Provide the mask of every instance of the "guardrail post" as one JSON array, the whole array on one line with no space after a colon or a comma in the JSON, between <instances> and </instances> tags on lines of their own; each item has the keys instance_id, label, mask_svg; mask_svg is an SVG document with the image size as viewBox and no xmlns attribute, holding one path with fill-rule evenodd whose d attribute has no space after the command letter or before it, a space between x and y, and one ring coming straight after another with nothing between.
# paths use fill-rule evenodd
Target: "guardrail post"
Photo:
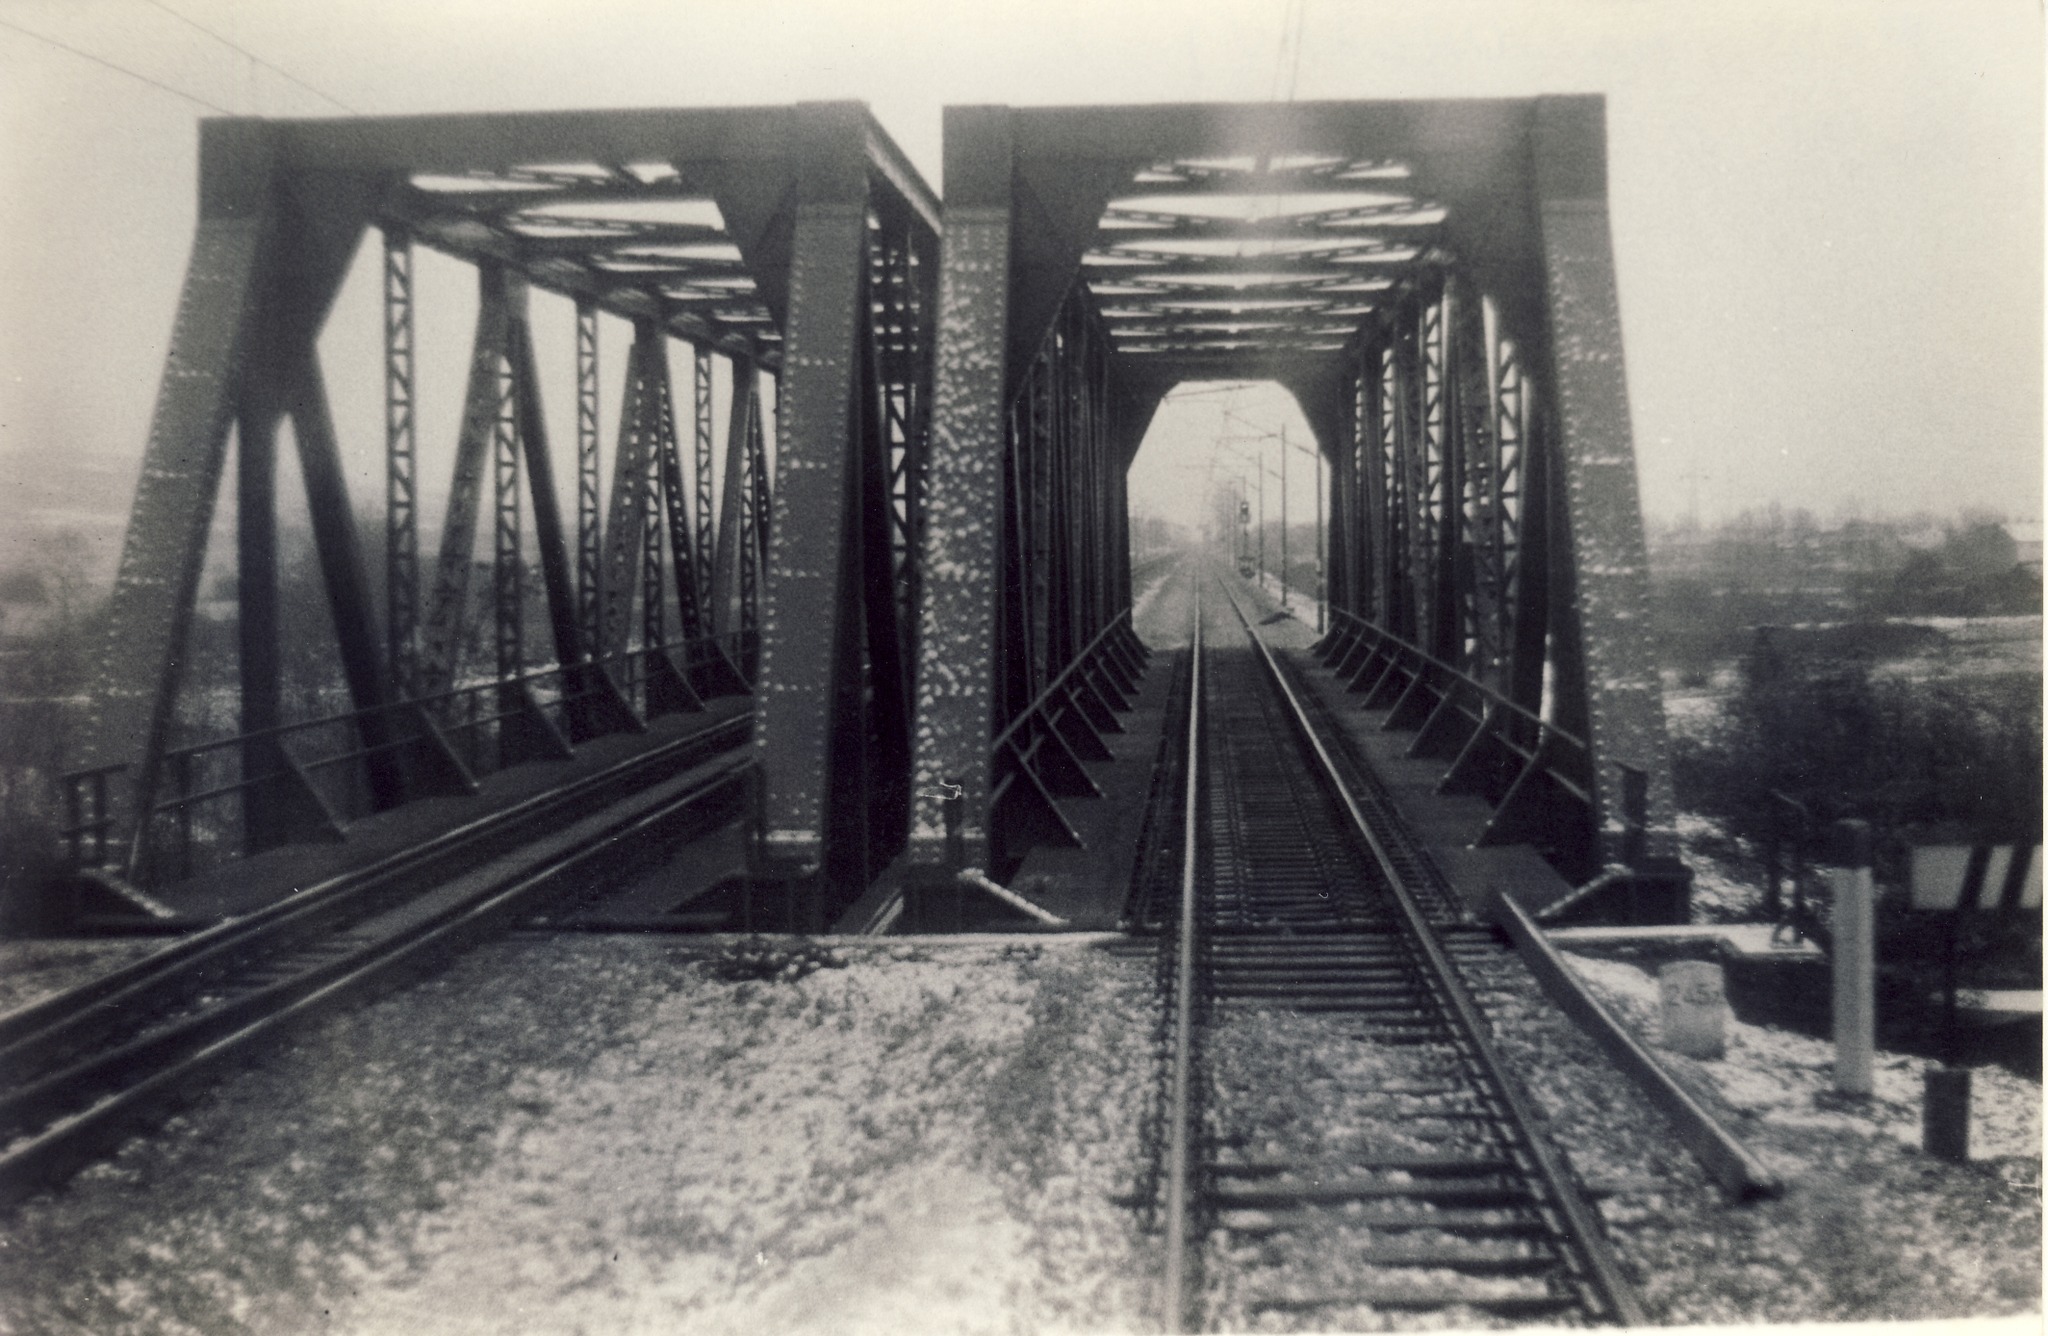
<instances>
[{"instance_id":1,"label":"guardrail post","mask_svg":"<svg viewBox=\"0 0 2048 1336\"><path fill-rule=\"evenodd\" d=\"M1941 1063L1924 1071L1923 1148L1930 1156L1956 1162L1968 1161L1972 1071L1964 1065L1958 1019L1959 953L1967 916L1973 909L1994 910L2002 916L2040 908L2039 850L1980 842L1968 844L1920 845L1911 850L1910 893L1914 910L1941 914L1943 923Z\"/></svg>"},{"instance_id":2,"label":"guardrail post","mask_svg":"<svg viewBox=\"0 0 2048 1336\"><path fill-rule=\"evenodd\" d=\"M1832 956L1833 960L1833 1027L1836 1050L1836 1087L1845 1094L1868 1096L1873 1090L1874 1008L1874 891L1871 869L1871 832L1867 821L1845 820L1835 824L1841 864L1830 872L1833 888Z\"/></svg>"},{"instance_id":3,"label":"guardrail post","mask_svg":"<svg viewBox=\"0 0 2048 1336\"><path fill-rule=\"evenodd\" d=\"M1930 1156L1958 1163L1968 1162L1972 1072L1967 1066L1931 1065L1924 1071L1923 1150Z\"/></svg>"}]
</instances>

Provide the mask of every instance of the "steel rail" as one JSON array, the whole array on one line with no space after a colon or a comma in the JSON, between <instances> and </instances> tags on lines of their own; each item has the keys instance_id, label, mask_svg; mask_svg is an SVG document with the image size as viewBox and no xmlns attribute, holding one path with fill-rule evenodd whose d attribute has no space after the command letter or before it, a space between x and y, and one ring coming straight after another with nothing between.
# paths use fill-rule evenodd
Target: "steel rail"
<instances>
[{"instance_id":1,"label":"steel rail","mask_svg":"<svg viewBox=\"0 0 2048 1336\"><path fill-rule=\"evenodd\" d=\"M656 833L748 781L753 762L745 756L725 753L469 871L433 893L379 916L388 921L367 939L242 995L224 998L162 1029L85 1058L3 1098L13 1124L38 1115L47 1120L0 1152L0 1203L10 1202L75 1170L131 1125L151 1119L173 1096L285 1029L425 969L506 925L556 891L563 879L610 855L625 841Z\"/></svg>"},{"instance_id":2,"label":"steel rail","mask_svg":"<svg viewBox=\"0 0 2048 1336\"><path fill-rule=\"evenodd\" d=\"M1678 1135L1722 1189L1737 1201L1776 1196L1784 1190L1782 1180L1745 1148L1719 1121L1688 1093L1573 972L1527 912L1508 895L1494 893L1494 917L1514 942L1519 954L1551 1000L1576 1021L1667 1118Z\"/></svg>"},{"instance_id":3,"label":"steel rail","mask_svg":"<svg viewBox=\"0 0 2048 1336\"><path fill-rule=\"evenodd\" d=\"M1166 1331L1177 1333L1186 1330L1188 1230L1192 1144L1193 1019L1198 887L1198 815L1201 777L1202 675L1202 627L1201 580L1194 580L1194 601L1183 814L1184 829L1176 969L1166 1197L1166 1245L1164 1301Z\"/></svg>"},{"instance_id":4,"label":"steel rail","mask_svg":"<svg viewBox=\"0 0 2048 1336\"><path fill-rule=\"evenodd\" d=\"M332 916L348 912L348 903L404 877L432 871L435 863L468 856L490 841L554 817L601 794L631 783L648 772L738 744L752 727L752 709L614 763L566 786L541 793L478 817L360 867L343 871L254 911L209 927L97 979L0 1017L0 1069L15 1070L43 1051L78 1042L95 1023L114 1023L123 1015L154 1015L199 969L231 967L234 961L294 933L319 931Z\"/></svg>"},{"instance_id":5,"label":"steel rail","mask_svg":"<svg viewBox=\"0 0 2048 1336\"><path fill-rule=\"evenodd\" d=\"M1509 1115L1513 1131L1557 1217L1565 1241L1573 1248L1590 1284L1608 1308L1604 1316L1626 1327L1645 1325L1646 1313L1604 1242L1595 1217L1577 1192L1559 1155L1540 1134L1535 1114L1489 1038L1488 1026L1426 916L1400 874L1396 860L1370 818L1341 779L1339 769L1265 641L1226 586L1223 593L1275 687L1290 722L1314 757L1321 777L1352 829L1382 871L1403 929L1427 964L1427 976Z\"/></svg>"}]
</instances>

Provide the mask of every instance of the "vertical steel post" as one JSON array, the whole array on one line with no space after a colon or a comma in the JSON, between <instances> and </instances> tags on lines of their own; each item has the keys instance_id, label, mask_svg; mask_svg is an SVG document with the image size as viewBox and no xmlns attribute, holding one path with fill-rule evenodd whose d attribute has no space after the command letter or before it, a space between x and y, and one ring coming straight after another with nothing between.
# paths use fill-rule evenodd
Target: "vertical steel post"
<instances>
[{"instance_id":1,"label":"vertical steel post","mask_svg":"<svg viewBox=\"0 0 2048 1336\"><path fill-rule=\"evenodd\" d=\"M710 606L713 628L722 637L731 637L738 631L741 617L738 607L745 484L754 419L760 408L756 386L759 373L752 361L737 356L730 358L731 392L725 437L725 453L713 567L713 590ZM743 657L743 646L734 641L735 661Z\"/></svg>"},{"instance_id":2,"label":"vertical steel post","mask_svg":"<svg viewBox=\"0 0 2048 1336\"><path fill-rule=\"evenodd\" d=\"M1325 609L1328 592L1327 566L1325 545L1323 461L1319 451L1312 454L1315 486L1315 501L1314 512L1316 529L1315 544L1317 571L1316 599L1317 603L1317 630L1320 635L1325 629Z\"/></svg>"},{"instance_id":3,"label":"vertical steel post","mask_svg":"<svg viewBox=\"0 0 2048 1336\"><path fill-rule=\"evenodd\" d=\"M523 566L521 543L519 445L513 374L501 360L498 370L499 408L493 431L494 499L493 587L495 671L501 688L517 679L523 667Z\"/></svg>"},{"instance_id":4,"label":"vertical steel post","mask_svg":"<svg viewBox=\"0 0 2048 1336\"><path fill-rule=\"evenodd\" d=\"M1651 856L1674 854L1674 801L1655 643L1642 629L1648 625L1648 573L1635 466L1608 213L1604 100L1596 96L1537 98L1531 143L1549 318L1550 385L1556 407L1559 477L1555 480L1565 508L1577 633L1595 782L1601 859L1612 859L1620 841L1619 764L1633 765L1650 775L1649 812Z\"/></svg>"},{"instance_id":5,"label":"vertical steel post","mask_svg":"<svg viewBox=\"0 0 2048 1336\"><path fill-rule=\"evenodd\" d=\"M395 696L402 698L414 694L419 613L419 550L416 477L415 358L411 235L402 224L387 224L384 229L385 438L386 442L386 523L385 542L387 674Z\"/></svg>"},{"instance_id":6,"label":"vertical steel post","mask_svg":"<svg viewBox=\"0 0 2048 1336\"><path fill-rule=\"evenodd\" d=\"M696 547L690 531L691 494L684 487L681 466L682 447L669 380L665 373L662 378L662 422L656 465L667 521L671 570L676 592L680 636L688 643L702 638L704 629L699 596L700 582L696 567Z\"/></svg>"},{"instance_id":7,"label":"vertical steel post","mask_svg":"<svg viewBox=\"0 0 2048 1336\"><path fill-rule=\"evenodd\" d=\"M659 354L659 335L651 321L636 322L635 338L628 357L625 393L619 421L611 491L603 539L602 576L600 584L600 658L612 659L624 654L630 637L632 604L641 561L642 527L645 521L645 502L642 492L647 476L648 433L646 427L651 390L652 359Z\"/></svg>"},{"instance_id":8,"label":"vertical steel post","mask_svg":"<svg viewBox=\"0 0 2048 1336\"><path fill-rule=\"evenodd\" d=\"M1383 343L1369 343L1361 356L1358 440L1358 502L1360 518L1356 540L1360 555L1360 584L1357 611L1384 627L1392 628L1389 576L1392 549L1389 540L1392 524L1386 488L1386 440L1384 383L1386 355Z\"/></svg>"},{"instance_id":9,"label":"vertical steel post","mask_svg":"<svg viewBox=\"0 0 2048 1336\"><path fill-rule=\"evenodd\" d=\"M577 569L578 617L585 653L594 658L602 653L601 590L603 571L603 552L599 520L600 501L599 442L600 429L598 328L595 308L587 299L578 301L576 313L577 433L578 450Z\"/></svg>"},{"instance_id":10,"label":"vertical steel post","mask_svg":"<svg viewBox=\"0 0 2048 1336\"><path fill-rule=\"evenodd\" d=\"M419 686L423 695L439 695L454 683L468 625L470 578L474 564L475 532L495 425L503 409L502 369L509 316L505 275L499 264L487 263L478 266L479 312L467 381L464 412L426 622Z\"/></svg>"},{"instance_id":11,"label":"vertical steel post","mask_svg":"<svg viewBox=\"0 0 2048 1336\"><path fill-rule=\"evenodd\" d=\"M282 722L279 588L275 480L277 407L267 365L245 373L236 438L238 531L237 536L237 583L240 727L245 739L241 749L243 838L244 851L256 852L279 843L279 806L274 788L266 783L248 783L278 770L274 730Z\"/></svg>"},{"instance_id":12,"label":"vertical steel post","mask_svg":"<svg viewBox=\"0 0 2048 1336\"><path fill-rule=\"evenodd\" d=\"M1411 301L1403 306L1394 337L1389 367L1390 447L1390 494L1398 508L1399 544L1397 573L1394 580L1397 613L1394 628L1397 633L1419 642L1423 638L1428 547L1424 532L1421 457L1423 453L1422 374L1420 370L1418 316Z\"/></svg>"},{"instance_id":13,"label":"vertical steel post","mask_svg":"<svg viewBox=\"0 0 2048 1336\"><path fill-rule=\"evenodd\" d=\"M1426 355L1434 374L1434 395L1429 439L1436 470L1427 492L1434 522L1432 529L1430 604L1432 622L1428 647L1442 660L1464 667L1467 663L1461 630L1462 592L1458 556L1462 527L1463 473L1456 365L1453 338L1458 305L1452 276L1445 274L1436 300L1429 308L1434 314L1433 336L1427 340Z\"/></svg>"},{"instance_id":14,"label":"vertical steel post","mask_svg":"<svg viewBox=\"0 0 2048 1336\"><path fill-rule=\"evenodd\" d=\"M989 750L1004 662L1014 663L1018 645L999 645L1002 610L1006 433L1009 411L1006 356L1011 312L1011 212L1014 158L1009 109L953 107L945 111L946 227L941 250L931 448L927 460L926 514L920 562L924 575L920 628L910 860L925 867L945 867L947 843L942 794L958 784L964 817L957 842L967 858L986 866L991 775Z\"/></svg>"},{"instance_id":15,"label":"vertical steel post","mask_svg":"<svg viewBox=\"0 0 2048 1336\"><path fill-rule=\"evenodd\" d=\"M716 546L714 532L714 445L713 352L707 344L693 346L693 460L695 571L698 605L704 616L706 633L715 632L719 620L714 608ZM739 387L735 376L733 389L736 394Z\"/></svg>"},{"instance_id":16,"label":"vertical steel post","mask_svg":"<svg viewBox=\"0 0 2048 1336\"><path fill-rule=\"evenodd\" d=\"M762 651L763 595L772 531L772 488L765 454L765 427L759 399L759 382L750 381L746 465L740 573L740 599L741 633L745 673L750 682L759 675Z\"/></svg>"},{"instance_id":17,"label":"vertical steel post","mask_svg":"<svg viewBox=\"0 0 2048 1336\"><path fill-rule=\"evenodd\" d=\"M842 873L826 861L865 858L866 851L841 848L830 834L833 773L843 747L865 745L838 729L856 692L863 608L846 602L859 545L852 512L859 439L855 429L859 343L870 313L862 309L869 191L865 129L854 117L834 115L810 124L797 150L799 181L790 241L789 298L783 365L777 389L779 479L773 490L777 517L771 532L761 533L759 504L769 500L769 481L757 447L750 449L751 523L746 559L763 539L770 545L761 618L756 750L763 778L762 856L774 878L794 883ZM822 887L835 896L849 887Z\"/></svg>"},{"instance_id":18,"label":"vertical steel post","mask_svg":"<svg viewBox=\"0 0 2048 1336\"><path fill-rule=\"evenodd\" d=\"M1553 566L1550 538L1552 507L1550 415L1536 400L1525 371L1518 379L1517 394L1519 510L1517 544L1517 573L1514 591L1512 661L1503 689L1515 703L1532 712L1542 708L1552 615L1550 607Z\"/></svg>"},{"instance_id":19,"label":"vertical steel post","mask_svg":"<svg viewBox=\"0 0 2048 1336\"><path fill-rule=\"evenodd\" d=\"M643 445L641 545L641 645L650 654L658 651L666 642L663 554L663 501L661 481L661 456L666 446L661 428L666 416L665 391L667 387L665 344L658 340L653 349L653 362L645 382L647 438Z\"/></svg>"},{"instance_id":20,"label":"vertical steel post","mask_svg":"<svg viewBox=\"0 0 2048 1336\"><path fill-rule=\"evenodd\" d=\"M1324 598L1328 608L1357 612L1358 556L1362 540L1356 503L1359 426L1359 384L1356 375L1347 371L1337 427L1336 448L1329 461L1327 512L1324 547Z\"/></svg>"}]
</instances>

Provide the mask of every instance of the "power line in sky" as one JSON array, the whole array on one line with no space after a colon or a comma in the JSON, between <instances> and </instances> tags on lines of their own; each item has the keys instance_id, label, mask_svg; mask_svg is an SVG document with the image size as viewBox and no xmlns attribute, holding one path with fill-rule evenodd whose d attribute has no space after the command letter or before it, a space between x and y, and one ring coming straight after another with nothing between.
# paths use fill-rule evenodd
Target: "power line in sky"
<instances>
[{"instance_id":1,"label":"power line in sky","mask_svg":"<svg viewBox=\"0 0 2048 1336\"><path fill-rule=\"evenodd\" d=\"M1292 38L1293 48L1286 88L1286 100L1292 102L1295 98L1301 62L1308 0L1295 0L1295 8Z\"/></svg>"},{"instance_id":2,"label":"power line in sky","mask_svg":"<svg viewBox=\"0 0 2048 1336\"><path fill-rule=\"evenodd\" d=\"M252 62L270 70L287 80L351 115L362 115L358 110L275 64L257 55L241 45L158 0L145 0L148 4L239 53Z\"/></svg>"},{"instance_id":3,"label":"power line in sky","mask_svg":"<svg viewBox=\"0 0 2048 1336\"><path fill-rule=\"evenodd\" d=\"M1271 88L1270 100L1294 101L1302 53L1302 41L1305 24L1307 0L1289 0L1282 14L1280 41Z\"/></svg>"},{"instance_id":4,"label":"power line in sky","mask_svg":"<svg viewBox=\"0 0 2048 1336\"><path fill-rule=\"evenodd\" d=\"M24 27L5 19L0 19L0 26L97 64L223 115L236 115L232 110L79 48Z\"/></svg>"}]
</instances>

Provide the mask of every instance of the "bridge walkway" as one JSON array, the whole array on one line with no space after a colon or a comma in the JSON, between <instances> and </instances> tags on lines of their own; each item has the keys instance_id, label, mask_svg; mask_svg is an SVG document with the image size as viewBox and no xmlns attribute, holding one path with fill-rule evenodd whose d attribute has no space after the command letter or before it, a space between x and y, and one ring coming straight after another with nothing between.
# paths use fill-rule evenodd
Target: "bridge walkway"
<instances>
[{"instance_id":1,"label":"bridge walkway","mask_svg":"<svg viewBox=\"0 0 2048 1336\"><path fill-rule=\"evenodd\" d=\"M295 843L231 861L153 890L150 896L177 916L165 924L198 925L257 910L303 888L370 865L460 827L486 819L524 802L556 791L653 750L723 724L753 708L751 697L729 696L710 699L703 712L665 714L648 721L647 732L604 736L579 744L570 759L523 763L479 779L477 793L465 796L424 798L350 823L341 842Z\"/></svg>"}]
</instances>

